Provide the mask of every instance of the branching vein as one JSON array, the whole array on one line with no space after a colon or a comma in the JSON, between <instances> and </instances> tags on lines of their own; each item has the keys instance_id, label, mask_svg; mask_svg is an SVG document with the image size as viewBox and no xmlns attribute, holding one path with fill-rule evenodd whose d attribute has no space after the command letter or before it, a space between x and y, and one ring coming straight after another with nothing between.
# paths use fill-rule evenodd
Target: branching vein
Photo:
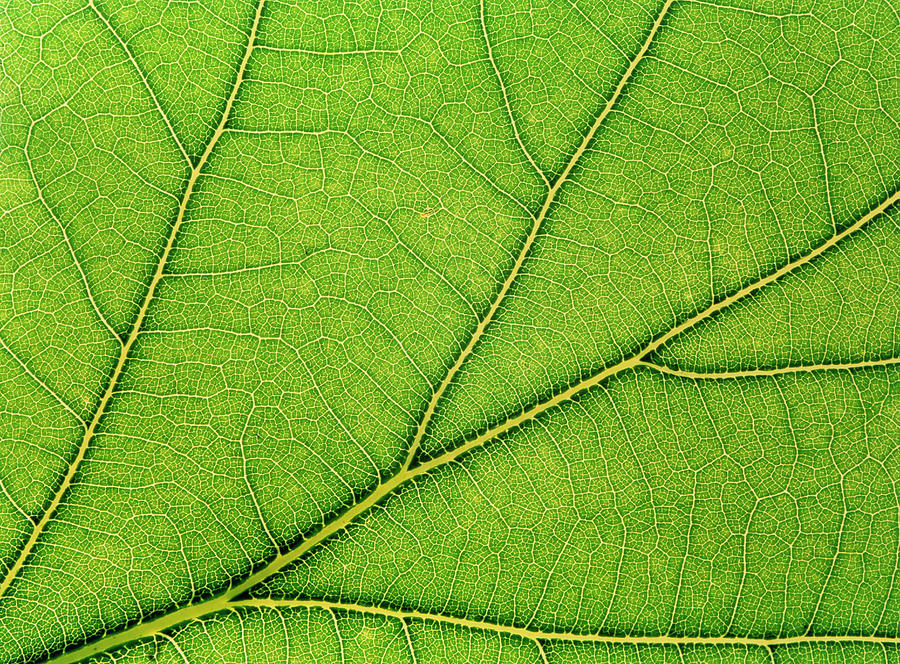
<instances>
[{"instance_id":1,"label":"branching vein","mask_svg":"<svg viewBox=\"0 0 900 664\"><path fill-rule=\"evenodd\" d=\"M549 188L548 193L496 295L468 341L430 397L398 473L380 481L373 491L293 548L277 555L260 569L215 596L101 638L50 660L56 664L70 664L132 640L160 633L176 625L221 611L242 608L314 608L357 611L398 618L406 625L408 619L426 619L519 635L537 642L559 638L612 643L650 643L682 645L709 643L717 644L774 646L802 642L853 642L900 643L900 637L822 637L811 635L773 639L729 637L620 637L547 633L447 616L364 606L313 601L240 600L245 593L323 543L405 484L457 460L470 451L526 423L624 371L642 366L661 372L691 378L724 378L774 375L791 372L894 365L900 362L897 358L848 364L816 365L769 370L708 374L680 371L654 363L649 357L676 337L759 290L806 265L879 216L900 199L900 191L894 192L853 224L836 233L813 250L682 321L673 321L672 327L615 364L598 371L442 455L412 466L439 402L495 318L518 276L558 195L620 97L639 64L645 56L675 0L665 0L644 41L557 180ZM76 455L51 502L0 587L1 596L17 576L32 548L75 477L125 366L171 252L196 183L226 125L253 47L265 0L260 0L245 52L218 127L191 173L165 248L101 402L88 427ZM500 74L488 44L489 58L499 79ZM507 110L511 112L502 80L500 84ZM483 3L481 7L482 26L487 40ZM535 166L526 149L526 157Z\"/></svg>"},{"instance_id":2,"label":"branching vein","mask_svg":"<svg viewBox=\"0 0 900 664\"><path fill-rule=\"evenodd\" d=\"M410 467L425 435L438 403L460 369L476 347L485 330L494 319L502 303L519 274L544 221L547 216L558 193L568 179L598 130L617 102L638 65L648 50L666 15L674 0L667 0L655 20L641 48L630 63L615 89L570 159L560 176L550 189L538 214L534 219L528 234L507 276L485 316L480 321L466 346L458 356L430 400L418 427L403 467L404 472Z\"/></svg>"},{"instance_id":3,"label":"branching vein","mask_svg":"<svg viewBox=\"0 0 900 664\"><path fill-rule=\"evenodd\" d=\"M825 635L803 635L783 637L760 638L731 636L692 637L688 636L621 636L584 633L549 632L440 614L408 610L402 610L351 603L305 600L254 599L235 602L231 606L253 609L263 608L300 609L318 609L333 612L337 610L394 618L402 621L423 620L459 626L467 628L511 635L535 642L540 646L540 641L564 641L630 645L659 645L682 646L712 645L721 646L752 646L770 648L797 644L862 643L900 645L900 637L883 636Z\"/></svg>"},{"instance_id":4,"label":"branching vein","mask_svg":"<svg viewBox=\"0 0 900 664\"><path fill-rule=\"evenodd\" d=\"M74 457L67 469L48 505L12 564L0 584L0 598L6 593L13 581L19 574L43 531L57 510L78 472L111 399L139 334L157 287L163 276L165 267L173 248L180 228L184 220L187 207L197 181L227 123L251 53L265 0L260 0L248 39L248 44L217 128L198 162L191 172L175 220L170 229L165 246L146 291L134 323L121 349L118 359L96 410L87 427Z\"/></svg>"},{"instance_id":5,"label":"branching vein","mask_svg":"<svg viewBox=\"0 0 900 664\"><path fill-rule=\"evenodd\" d=\"M882 359L843 363L827 363L791 366L768 369L758 369L716 372L698 372L686 370L675 369L655 362L643 361L638 362L638 366L643 366L667 374L692 379L724 379L781 375L786 374L833 370L849 370L867 368L892 366L900 363L900 358L887 358Z\"/></svg>"}]
</instances>

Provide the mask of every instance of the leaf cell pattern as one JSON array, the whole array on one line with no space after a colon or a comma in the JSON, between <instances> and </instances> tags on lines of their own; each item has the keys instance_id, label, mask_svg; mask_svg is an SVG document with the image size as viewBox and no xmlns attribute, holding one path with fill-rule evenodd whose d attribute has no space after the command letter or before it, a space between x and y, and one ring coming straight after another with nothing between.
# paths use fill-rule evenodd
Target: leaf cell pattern
<instances>
[{"instance_id":1,"label":"leaf cell pattern","mask_svg":"<svg viewBox=\"0 0 900 664\"><path fill-rule=\"evenodd\" d=\"M7 0L0 17L0 661L12 663L389 662L584 662L900 662L900 211L900 12L889 0L604 0L437 0L310 2L279 0Z\"/></svg>"}]
</instances>

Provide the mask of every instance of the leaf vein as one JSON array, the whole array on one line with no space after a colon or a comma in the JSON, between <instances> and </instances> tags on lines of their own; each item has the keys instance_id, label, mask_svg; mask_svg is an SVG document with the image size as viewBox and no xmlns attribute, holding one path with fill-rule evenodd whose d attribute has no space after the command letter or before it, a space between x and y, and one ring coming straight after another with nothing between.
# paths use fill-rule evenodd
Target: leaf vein
<instances>
[{"instance_id":1,"label":"leaf vein","mask_svg":"<svg viewBox=\"0 0 900 664\"><path fill-rule=\"evenodd\" d=\"M114 27L109 19L100 9L94 0L89 0L89 6L114 37L124 51L147 92L151 98L160 116L163 120L175 144L189 166L193 166L192 162L182 143L178 137L170 120L163 110L158 98L130 49Z\"/></svg>"},{"instance_id":2,"label":"leaf vein","mask_svg":"<svg viewBox=\"0 0 900 664\"><path fill-rule=\"evenodd\" d=\"M780 637L701 636L635 635L604 635L592 633L562 632L549 632L480 620L476 620L450 615L351 603L310 600L253 599L233 602L231 606L248 610L264 608L285 609L320 609L333 613L339 611L381 616L401 620L417 620L437 622L468 628L516 636L531 641L563 641L601 643L617 645L724 646L743 646L771 648L801 644L860 643L891 645L900 645L900 637L851 635L814 635L808 634Z\"/></svg>"},{"instance_id":3,"label":"leaf vein","mask_svg":"<svg viewBox=\"0 0 900 664\"><path fill-rule=\"evenodd\" d=\"M166 243L144 297L134 323L120 353L103 395L83 436L77 451L43 513L15 560L0 583L0 598L4 595L20 572L42 533L60 505L65 494L74 481L117 385L119 379L129 358L131 350L138 337L157 286L162 278L165 266L172 251L179 230L184 220L188 202L201 172L224 129L243 78L255 38L265 0L260 0L248 39L248 44L218 126L200 159L191 172L174 222L168 235Z\"/></svg>"}]
</instances>

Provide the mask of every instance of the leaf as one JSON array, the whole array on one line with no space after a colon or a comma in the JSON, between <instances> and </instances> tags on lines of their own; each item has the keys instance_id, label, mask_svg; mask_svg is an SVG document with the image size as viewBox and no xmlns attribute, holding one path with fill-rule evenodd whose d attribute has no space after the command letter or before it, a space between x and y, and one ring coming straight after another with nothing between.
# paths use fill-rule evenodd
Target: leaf
<instances>
[{"instance_id":1,"label":"leaf","mask_svg":"<svg viewBox=\"0 0 900 664\"><path fill-rule=\"evenodd\" d=\"M0 14L0 200L0 428L0 661L5 662L613 662L900 662L900 377L897 372L900 323L900 17L887 0L590 2L575 0L502 0L376 2L9 0Z\"/></svg>"}]
</instances>

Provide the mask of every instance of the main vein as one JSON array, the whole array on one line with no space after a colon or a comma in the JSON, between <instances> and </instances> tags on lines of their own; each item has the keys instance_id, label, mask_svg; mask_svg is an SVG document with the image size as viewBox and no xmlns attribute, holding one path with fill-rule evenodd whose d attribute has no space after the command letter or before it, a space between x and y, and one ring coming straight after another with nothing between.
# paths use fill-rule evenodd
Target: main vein
<instances>
[{"instance_id":1,"label":"main vein","mask_svg":"<svg viewBox=\"0 0 900 664\"><path fill-rule=\"evenodd\" d=\"M185 217L185 213L196 184L207 162L227 123L250 58L265 0L259 0L249 36L246 49L239 66L233 86L228 96L219 122L201 157L191 171L173 223L166 238L166 242L144 296L132 327L123 345L105 390L79 444L78 450L40 519L34 526L26 542L0 584L0 598L4 595L21 570L45 528L55 513L78 472L116 388L132 349L139 335L157 287L163 276L166 265Z\"/></svg>"}]
</instances>

